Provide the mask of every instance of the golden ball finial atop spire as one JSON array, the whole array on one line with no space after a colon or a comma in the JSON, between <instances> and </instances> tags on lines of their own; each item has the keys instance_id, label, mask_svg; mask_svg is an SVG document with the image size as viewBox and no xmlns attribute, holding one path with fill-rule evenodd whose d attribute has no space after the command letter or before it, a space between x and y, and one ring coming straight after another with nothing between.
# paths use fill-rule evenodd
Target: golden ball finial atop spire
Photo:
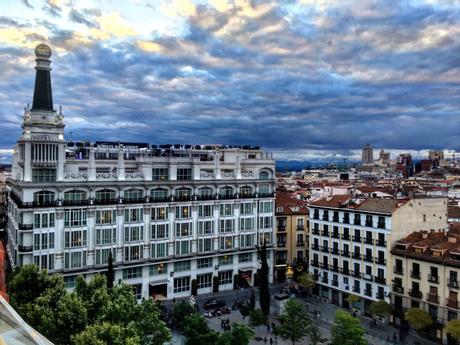
<instances>
[{"instance_id":1,"label":"golden ball finial atop spire","mask_svg":"<svg viewBox=\"0 0 460 345\"><path fill-rule=\"evenodd\" d=\"M35 54L37 58L48 59L50 58L52 54L51 50L49 46L45 44L39 44L35 49Z\"/></svg>"}]
</instances>

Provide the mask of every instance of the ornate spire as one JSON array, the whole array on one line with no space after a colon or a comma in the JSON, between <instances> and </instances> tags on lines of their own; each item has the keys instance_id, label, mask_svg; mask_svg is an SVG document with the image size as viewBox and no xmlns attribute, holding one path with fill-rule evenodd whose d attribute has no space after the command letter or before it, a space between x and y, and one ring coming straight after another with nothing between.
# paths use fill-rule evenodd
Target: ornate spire
<instances>
[{"instance_id":1,"label":"ornate spire","mask_svg":"<svg viewBox=\"0 0 460 345\"><path fill-rule=\"evenodd\" d=\"M53 111L52 91L51 84L51 78L50 73L51 69L50 64L51 63L50 58L52 53L50 47L44 44L40 44L35 48L36 62L36 76L35 83L33 100L32 111L37 110Z\"/></svg>"}]
</instances>

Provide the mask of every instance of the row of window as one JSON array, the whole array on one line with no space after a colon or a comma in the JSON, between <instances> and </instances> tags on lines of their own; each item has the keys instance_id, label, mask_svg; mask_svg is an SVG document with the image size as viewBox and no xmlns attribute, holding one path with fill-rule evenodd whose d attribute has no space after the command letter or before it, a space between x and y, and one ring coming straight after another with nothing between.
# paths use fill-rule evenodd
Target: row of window
<instances>
[{"instance_id":1,"label":"row of window","mask_svg":"<svg viewBox=\"0 0 460 345\"><path fill-rule=\"evenodd\" d=\"M330 210L323 210L321 218L319 209L314 209L313 214L313 219L320 219L325 221L340 222L346 224L350 224L350 214L349 212L344 212L341 220L339 216L339 211L328 212ZM364 225L367 227L372 227L376 226L376 227L384 229L386 228L385 217L383 216L377 216L377 224L374 223L374 216L367 214L364 219L366 221L362 224L362 215L358 213L351 213L353 216L354 214L353 223L355 225Z\"/></svg>"},{"instance_id":2,"label":"row of window","mask_svg":"<svg viewBox=\"0 0 460 345\"><path fill-rule=\"evenodd\" d=\"M86 201L88 198L88 192L81 190L72 190L64 193L64 203L72 204L73 203L80 203ZM49 191L40 191L34 193L34 202L42 204L48 203L52 203L56 200L55 192ZM95 199L97 202L112 201L117 198L117 194L116 190L106 189L95 191ZM141 201L144 197L144 190L140 189L130 189L123 192L123 199L126 201ZM168 189L162 188L158 188L150 190L150 198L158 201L165 200L171 195ZM174 190L174 197L178 199L190 198L193 194L193 190L190 188L181 187ZM214 196L214 192L212 188L206 187L202 187L197 190L197 195L202 198L209 198ZM227 186L219 188L219 196L224 198L227 197L233 197L235 193L235 188ZM238 193L242 196L253 196L253 187L249 186L241 186ZM259 184L259 194L266 194L271 192L271 184Z\"/></svg>"},{"instance_id":3,"label":"row of window","mask_svg":"<svg viewBox=\"0 0 460 345\"><path fill-rule=\"evenodd\" d=\"M346 240L352 239L355 241L363 241L373 245L375 239L379 243L385 243L385 238L386 238L384 233L377 233L377 238L374 238L374 231L365 231L358 229L353 229L353 237L350 236L351 232L349 227L344 227L341 232L338 226L332 226L332 230L327 224L323 224L321 228L319 223L313 223L313 229L312 231L314 235L319 235L336 238L340 238Z\"/></svg>"}]
</instances>

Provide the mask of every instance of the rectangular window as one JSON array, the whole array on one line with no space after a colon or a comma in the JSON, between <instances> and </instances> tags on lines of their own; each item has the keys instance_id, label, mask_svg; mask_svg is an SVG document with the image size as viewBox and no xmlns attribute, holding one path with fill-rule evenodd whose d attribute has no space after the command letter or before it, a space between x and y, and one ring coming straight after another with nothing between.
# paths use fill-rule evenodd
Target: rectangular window
<instances>
[{"instance_id":1,"label":"rectangular window","mask_svg":"<svg viewBox=\"0 0 460 345\"><path fill-rule=\"evenodd\" d=\"M222 250L226 250L233 249L234 247L234 236L220 236L219 239L219 249Z\"/></svg>"},{"instance_id":2,"label":"rectangular window","mask_svg":"<svg viewBox=\"0 0 460 345\"><path fill-rule=\"evenodd\" d=\"M201 269L211 267L213 263L212 258L202 258L197 260L197 269Z\"/></svg>"},{"instance_id":3,"label":"rectangular window","mask_svg":"<svg viewBox=\"0 0 460 345\"><path fill-rule=\"evenodd\" d=\"M238 257L239 263L252 262L253 258L253 253L240 253Z\"/></svg>"},{"instance_id":4,"label":"rectangular window","mask_svg":"<svg viewBox=\"0 0 460 345\"><path fill-rule=\"evenodd\" d=\"M233 256L231 255L223 255L218 257L218 263L220 266L229 265L233 264Z\"/></svg>"},{"instance_id":5,"label":"rectangular window","mask_svg":"<svg viewBox=\"0 0 460 345\"><path fill-rule=\"evenodd\" d=\"M264 201L266 202L260 202L259 207L259 212L262 213L269 213L273 212L273 202L269 201Z\"/></svg>"},{"instance_id":6,"label":"rectangular window","mask_svg":"<svg viewBox=\"0 0 460 345\"><path fill-rule=\"evenodd\" d=\"M259 217L259 229L271 229L273 225L273 217L269 216L264 216L266 217Z\"/></svg>"},{"instance_id":7,"label":"rectangular window","mask_svg":"<svg viewBox=\"0 0 460 345\"><path fill-rule=\"evenodd\" d=\"M254 230L254 218L250 217L252 218L240 218L240 231L249 231Z\"/></svg>"},{"instance_id":8,"label":"rectangular window","mask_svg":"<svg viewBox=\"0 0 460 345\"><path fill-rule=\"evenodd\" d=\"M116 254L116 249L114 248L106 248L102 249L97 249L95 250L96 260L96 265L107 265L109 258L111 252L112 254L112 259L115 260Z\"/></svg>"},{"instance_id":9,"label":"rectangular window","mask_svg":"<svg viewBox=\"0 0 460 345\"><path fill-rule=\"evenodd\" d=\"M204 221L200 220L198 222L198 235L210 235L214 233L214 228L213 230L214 222L213 220L208 220Z\"/></svg>"},{"instance_id":10,"label":"rectangular window","mask_svg":"<svg viewBox=\"0 0 460 345\"><path fill-rule=\"evenodd\" d=\"M166 274L168 273L168 268L167 270L168 265L166 264L156 264L154 265L150 265L149 268L149 275L152 276Z\"/></svg>"},{"instance_id":11,"label":"rectangular window","mask_svg":"<svg viewBox=\"0 0 460 345\"><path fill-rule=\"evenodd\" d=\"M135 208L131 209L125 209L124 214L124 219L125 223L128 222L142 222L143 220L143 209L141 208Z\"/></svg>"},{"instance_id":12,"label":"rectangular window","mask_svg":"<svg viewBox=\"0 0 460 345\"><path fill-rule=\"evenodd\" d=\"M159 240L168 239L169 237L169 224L152 224L151 227L151 239L154 240Z\"/></svg>"},{"instance_id":13,"label":"rectangular window","mask_svg":"<svg viewBox=\"0 0 460 345\"><path fill-rule=\"evenodd\" d=\"M86 246L87 244L87 230L74 230L72 231L65 231L65 248L70 248Z\"/></svg>"},{"instance_id":14,"label":"rectangular window","mask_svg":"<svg viewBox=\"0 0 460 345\"><path fill-rule=\"evenodd\" d=\"M191 207L189 206L177 206L176 209L176 219L185 219L190 218L192 217L191 212Z\"/></svg>"},{"instance_id":15,"label":"rectangular window","mask_svg":"<svg viewBox=\"0 0 460 345\"><path fill-rule=\"evenodd\" d=\"M253 203L251 202L247 203L241 203L240 208L240 213L244 215L249 214L253 214L254 210Z\"/></svg>"},{"instance_id":16,"label":"rectangular window","mask_svg":"<svg viewBox=\"0 0 460 345\"><path fill-rule=\"evenodd\" d=\"M197 288L199 289L204 288L208 288L212 286L212 273L207 274L197 275Z\"/></svg>"},{"instance_id":17,"label":"rectangular window","mask_svg":"<svg viewBox=\"0 0 460 345\"><path fill-rule=\"evenodd\" d=\"M96 228L96 245L102 245L115 244L116 242L116 231L117 231L116 227L112 227L114 228Z\"/></svg>"},{"instance_id":18,"label":"rectangular window","mask_svg":"<svg viewBox=\"0 0 460 345\"><path fill-rule=\"evenodd\" d=\"M176 293L185 292L190 290L190 277L183 277L179 278L175 278L174 281L174 293Z\"/></svg>"},{"instance_id":19,"label":"rectangular window","mask_svg":"<svg viewBox=\"0 0 460 345\"><path fill-rule=\"evenodd\" d=\"M183 240L181 241L176 241L175 244L175 255L187 255L191 253L191 247L192 241L190 240Z\"/></svg>"},{"instance_id":20,"label":"rectangular window","mask_svg":"<svg viewBox=\"0 0 460 345\"><path fill-rule=\"evenodd\" d=\"M174 272L178 273L179 272L191 271L191 261L187 260L188 261L180 261L174 262Z\"/></svg>"},{"instance_id":21,"label":"rectangular window","mask_svg":"<svg viewBox=\"0 0 460 345\"><path fill-rule=\"evenodd\" d=\"M144 227L142 226L125 226L124 229L124 241L125 243L143 241L144 236L143 235L143 231Z\"/></svg>"},{"instance_id":22,"label":"rectangular window","mask_svg":"<svg viewBox=\"0 0 460 345\"><path fill-rule=\"evenodd\" d=\"M192 180L192 169L190 168L177 168L177 180L179 181Z\"/></svg>"},{"instance_id":23,"label":"rectangular window","mask_svg":"<svg viewBox=\"0 0 460 345\"><path fill-rule=\"evenodd\" d=\"M255 235L253 234L248 234L244 235L240 235L240 247L242 248L253 247L255 244Z\"/></svg>"},{"instance_id":24,"label":"rectangular window","mask_svg":"<svg viewBox=\"0 0 460 345\"><path fill-rule=\"evenodd\" d=\"M168 243L164 242L166 243L159 243L151 244L151 249L150 254L151 258L163 258L168 256Z\"/></svg>"},{"instance_id":25,"label":"rectangular window","mask_svg":"<svg viewBox=\"0 0 460 345\"><path fill-rule=\"evenodd\" d=\"M81 268L86 266L86 251L80 251L76 252L68 252L64 253L64 268L66 269Z\"/></svg>"},{"instance_id":26,"label":"rectangular window","mask_svg":"<svg viewBox=\"0 0 460 345\"><path fill-rule=\"evenodd\" d=\"M232 204L228 204L229 203L225 204L220 204L220 216L232 216L234 213L234 208L233 210L234 205Z\"/></svg>"},{"instance_id":27,"label":"rectangular window","mask_svg":"<svg viewBox=\"0 0 460 345\"><path fill-rule=\"evenodd\" d=\"M55 182L56 180L56 170L54 169L33 169L32 172L32 182Z\"/></svg>"},{"instance_id":28,"label":"rectangular window","mask_svg":"<svg viewBox=\"0 0 460 345\"><path fill-rule=\"evenodd\" d=\"M125 246L124 249L124 261L134 261L141 260L143 257L143 245L134 245L130 246Z\"/></svg>"},{"instance_id":29,"label":"rectangular window","mask_svg":"<svg viewBox=\"0 0 460 345\"><path fill-rule=\"evenodd\" d=\"M67 227L86 226L87 222L87 211L83 209L66 209L64 213L64 226Z\"/></svg>"},{"instance_id":30,"label":"rectangular window","mask_svg":"<svg viewBox=\"0 0 460 345\"><path fill-rule=\"evenodd\" d=\"M233 232L234 230L234 219L221 219L219 223L219 231L220 233Z\"/></svg>"},{"instance_id":31,"label":"rectangular window","mask_svg":"<svg viewBox=\"0 0 460 345\"><path fill-rule=\"evenodd\" d=\"M218 273L219 282L219 286L220 285L232 284L233 280L233 271L231 270L229 271L223 271Z\"/></svg>"},{"instance_id":32,"label":"rectangular window","mask_svg":"<svg viewBox=\"0 0 460 345\"><path fill-rule=\"evenodd\" d=\"M134 267L132 268L127 268L123 269L123 279L127 279L142 278L142 267Z\"/></svg>"},{"instance_id":33,"label":"rectangular window","mask_svg":"<svg viewBox=\"0 0 460 345\"><path fill-rule=\"evenodd\" d=\"M190 222L184 222L182 223L176 223L175 226L175 236L178 237L185 237L192 236L192 223Z\"/></svg>"},{"instance_id":34,"label":"rectangular window","mask_svg":"<svg viewBox=\"0 0 460 345\"><path fill-rule=\"evenodd\" d=\"M213 250L213 239L211 238L199 238L198 241L198 251L199 253L212 252Z\"/></svg>"},{"instance_id":35,"label":"rectangular window","mask_svg":"<svg viewBox=\"0 0 460 345\"><path fill-rule=\"evenodd\" d=\"M97 210L96 213L96 224L111 224L116 223L116 210Z\"/></svg>"},{"instance_id":36,"label":"rectangular window","mask_svg":"<svg viewBox=\"0 0 460 345\"><path fill-rule=\"evenodd\" d=\"M168 168L153 168L152 171L152 180L155 181L165 181L169 179L169 172Z\"/></svg>"},{"instance_id":37,"label":"rectangular window","mask_svg":"<svg viewBox=\"0 0 460 345\"><path fill-rule=\"evenodd\" d=\"M203 217L201 218L208 217L213 217L213 205L200 205L198 209L199 211L199 217Z\"/></svg>"},{"instance_id":38,"label":"rectangular window","mask_svg":"<svg viewBox=\"0 0 460 345\"><path fill-rule=\"evenodd\" d=\"M153 207L151 211L151 220L165 220L168 218L167 207Z\"/></svg>"}]
</instances>

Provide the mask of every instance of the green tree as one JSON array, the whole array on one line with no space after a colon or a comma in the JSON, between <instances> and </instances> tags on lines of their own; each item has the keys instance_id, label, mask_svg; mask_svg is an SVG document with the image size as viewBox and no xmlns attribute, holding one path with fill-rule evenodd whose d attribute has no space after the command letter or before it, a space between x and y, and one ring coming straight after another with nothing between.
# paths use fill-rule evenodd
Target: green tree
<instances>
[{"instance_id":1,"label":"green tree","mask_svg":"<svg viewBox=\"0 0 460 345\"><path fill-rule=\"evenodd\" d=\"M364 338L365 332L358 318L353 317L350 313L342 310L337 310L334 323L332 327L332 345L363 345L367 344Z\"/></svg>"},{"instance_id":2,"label":"green tree","mask_svg":"<svg viewBox=\"0 0 460 345\"><path fill-rule=\"evenodd\" d=\"M171 340L171 332L164 322L160 318L160 310L157 304L151 299L144 299L138 306L136 326L141 337L141 345L162 345L166 342Z\"/></svg>"},{"instance_id":3,"label":"green tree","mask_svg":"<svg viewBox=\"0 0 460 345\"><path fill-rule=\"evenodd\" d=\"M433 321L431 317L425 310L417 308L411 308L405 312L405 320L407 320L412 328L413 328L418 331L426 328L432 325Z\"/></svg>"},{"instance_id":4,"label":"green tree","mask_svg":"<svg viewBox=\"0 0 460 345\"><path fill-rule=\"evenodd\" d=\"M185 302L186 301L182 301L179 303L175 304L173 310L172 314L175 326L180 331L184 330L185 320L187 316L191 316L195 314L196 314L196 308L189 303Z\"/></svg>"},{"instance_id":5,"label":"green tree","mask_svg":"<svg viewBox=\"0 0 460 345\"><path fill-rule=\"evenodd\" d=\"M265 324L267 324L268 320L266 315L263 313L261 309L255 309L251 311L250 310L249 316L250 320L250 324L252 327L256 327Z\"/></svg>"},{"instance_id":6,"label":"green tree","mask_svg":"<svg viewBox=\"0 0 460 345\"><path fill-rule=\"evenodd\" d=\"M456 319L455 319L448 322L445 328L446 333L451 335L451 337L458 341L460 341L460 320Z\"/></svg>"},{"instance_id":7,"label":"green tree","mask_svg":"<svg viewBox=\"0 0 460 345\"><path fill-rule=\"evenodd\" d=\"M284 312L279 317L280 322L280 326L275 326L274 332L285 340L289 340L293 345L309 334L310 328L312 323L310 319L304 306L300 303L293 299L287 301Z\"/></svg>"},{"instance_id":8,"label":"green tree","mask_svg":"<svg viewBox=\"0 0 460 345\"><path fill-rule=\"evenodd\" d=\"M186 338L186 345L200 345L204 344L208 345L214 345L218 338L219 334L209 328L208 324L205 318L198 314L193 314L185 317L183 327L183 333Z\"/></svg>"},{"instance_id":9,"label":"green tree","mask_svg":"<svg viewBox=\"0 0 460 345\"><path fill-rule=\"evenodd\" d=\"M230 332L221 333L217 340L216 345L248 345L250 341L255 335L254 331L245 325L237 323L233 323Z\"/></svg>"},{"instance_id":10,"label":"green tree","mask_svg":"<svg viewBox=\"0 0 460 345\"><path fill-rule=\"evenodd\" d=\"M263 312L266 316L270 315L270 295L268 277L269 272L269 268L267 260L267 254L266 239L264 238L262 246L256 246L260 259L261 265L259 281L259 287L260 295L259 293L260 303L260 307Z\"/></svg>"},{"instance_id":11,"label":"green tree","mask_svg":"<svg viewBox=\"0 0 460 345\"><path fill-rule=\"evenodd\" d=\"M308 330L308 336L310 340L311 345L316 345L320 344L321 339L321 335L317 324L315 322L311 322L310 326Z\"/></svg>"},{"instance_id":12,"label":"green tree","mask_svg":"<svg viewBox=\"0 0 460 345\"><path fill-rule=\"evenodd\" d=\"M28 264L21 267L16 267L7 279L9 280L8 287L8 294L10 298L10 304L23 316L29 310L35 299L42 295L45 290L50 287L50 278L45 270L40 270L37 265Z\"/></svg>"},{"instance_id":13,"label":"green tree","mask_svg":"<svg viewBox=\"0 0 460 345\"><path fill-rule=\"evenodd\" d=\"M308 290L313 289L316 284L316 282L313 275L307 272L305 272L301 274L298 279L298 284L304 288Z\"/></svg>"},{"instance_id":14,"label":"green tree","mask_svg":"<svg viewBox=\"0 0 460 345\"><path fill-rule=\"evenodd\" d=\"M391 311L391 305L386 302L382 300L378 300L380 301L375 301L371 303L369 307L369 311L374 315L383 316L388 315Z\"/></svg>"},{"instance_id":15,"label":"green tree","mask_svg":"<svg viewBox=\"0 0 460 345\"><path fill-rule=\"evenodd\" d=\"M126 284L119 284L112 288L109 294L109 298L107 304L103 306L102 314L102 320L107 322L114 323L126 324L133 320L136 320L136 316L137 310L138 305L131 286Z\"/></svg>"},{"instance_id":16,"label":"green tree","mask_svg":"<svg viewBox=\"0 0 460 345\"><path fill-rule=\"evenodd\" d=\"M356 295L352 294L350 294L345 300L349 303L350 309L352 309L354 304L355 303L359 301L360 299L360 297Z\"/></svg>"},{"instance_id":17,"label":"green tree","mask_svg":"<svg viewBox=\"0 0 460 345\"><path fill-rule=\"evenodd\" d=\"M76 285L74 290L77 295L83 302L87 311L89 325L90 324L101 321L106 317L105 313L109 304L110 297L107 288L107 281L105 276L97 274L92 277L90 282L88 283L83 276L78 276L76 280Z\"/></svg>"},{"instance_id":18,"label":"green tree","mask_svg":"<svg viewBox=\"0 0 460 345\"><path fill-rule=\"evenodd\" d=\"M128 323L127 325L113 324L106 322L89 326L82 332L77 335L72 337L72 343L75 345L139 345L141 344L139 335L137 334L137 330L133 322Z\"/></svg>"}]
</instances>

